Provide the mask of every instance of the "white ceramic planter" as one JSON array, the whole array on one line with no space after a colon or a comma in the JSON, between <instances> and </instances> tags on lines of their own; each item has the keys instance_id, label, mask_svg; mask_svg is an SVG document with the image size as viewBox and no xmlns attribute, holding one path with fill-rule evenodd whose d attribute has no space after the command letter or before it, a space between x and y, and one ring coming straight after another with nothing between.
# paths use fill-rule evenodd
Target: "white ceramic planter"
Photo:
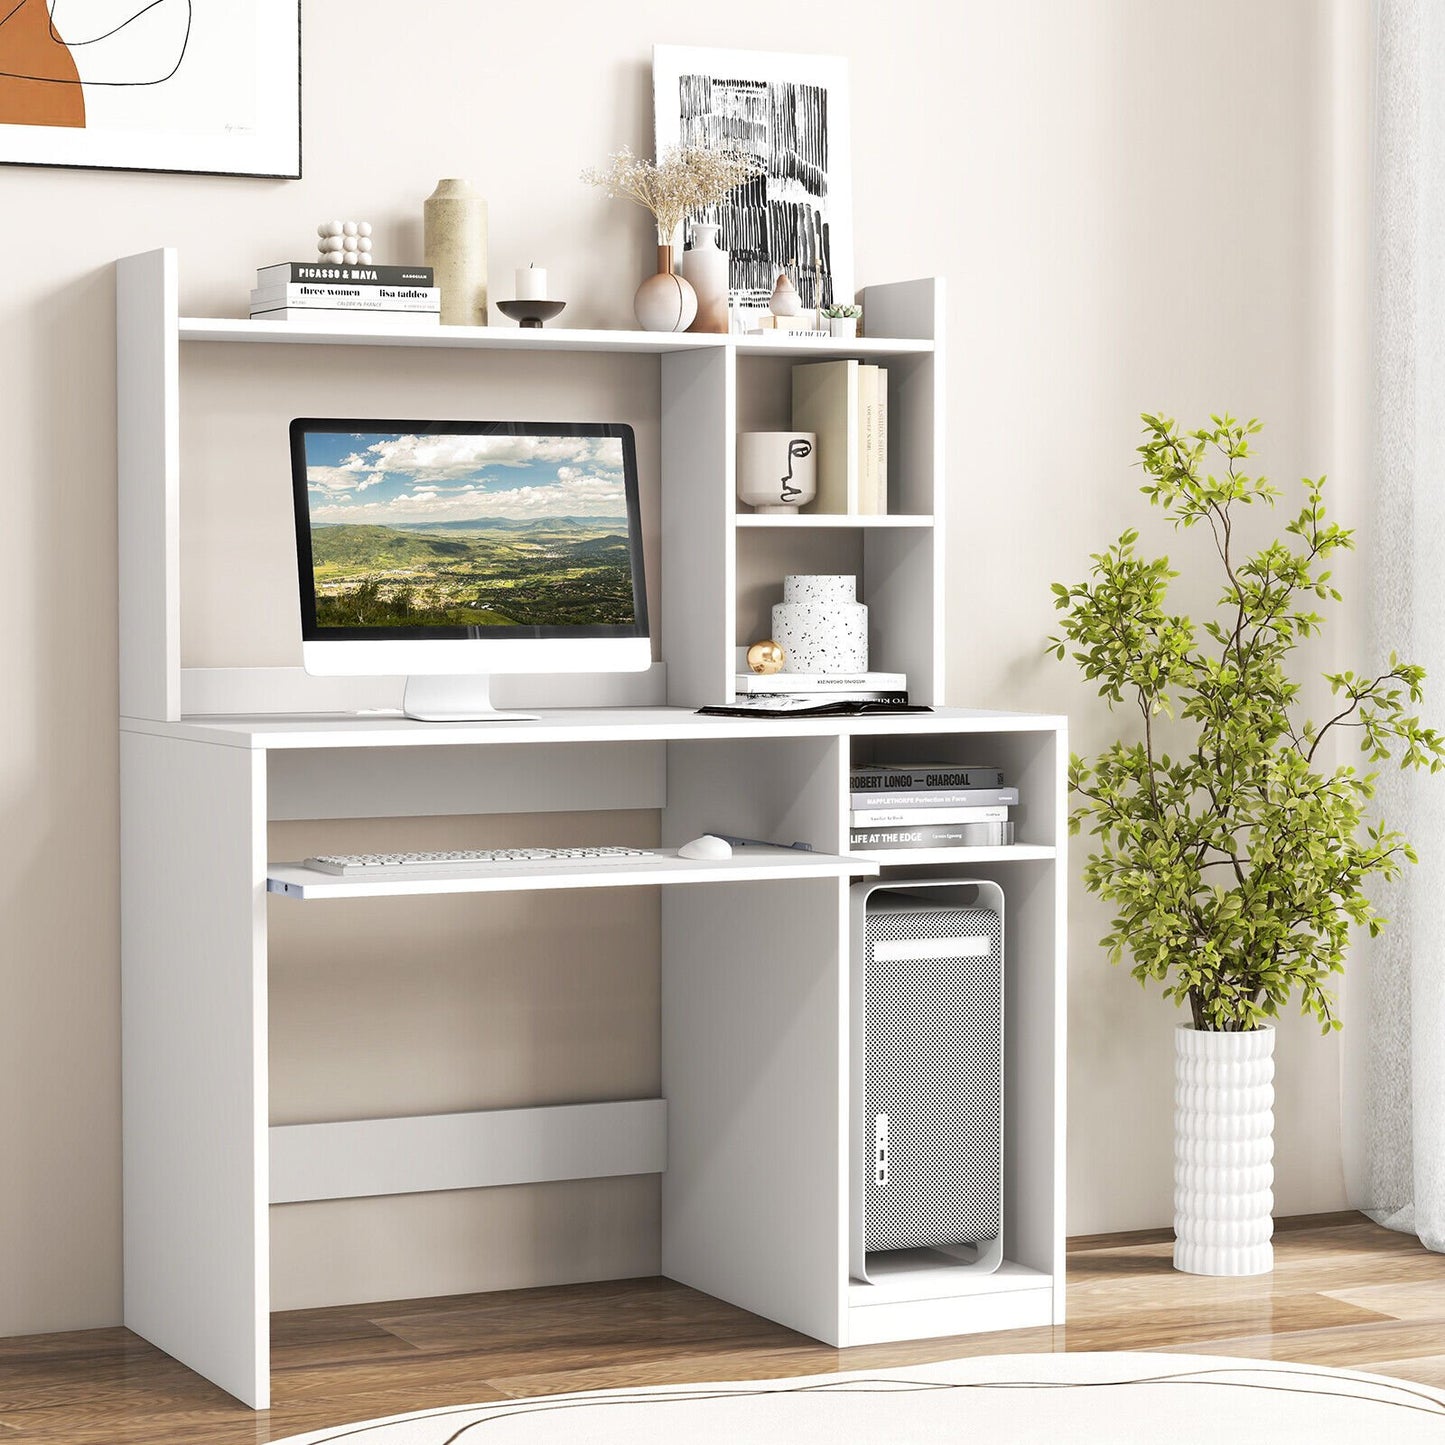
<instances>
[{"instance_id":1,"label":"white ceramic planter","mask_svg":"<svg viewBox=\"0 0 1445 1445\"><path fill-rule=\"evenodd\" d=\"M737 491L740 500L762 514L793 514L816 497L816 434L809 432L738 432L736 455Z\"/></svg>"},{"instance_id":2,"label":"white ceramic planter","mask_svg":"<svg viewBox=\"0 0 1445 1445\"><path fill-rule=\"evenodd\" d=\"M1275 1032L1270 1026L1243 1033L1206 1032L1182 1024L1175 1031L1175 1079L1174 1268L1199 1275L1232 1276L1266 1273L1272 1269L1273 1052Z\"/></svg>"}]
</instances>

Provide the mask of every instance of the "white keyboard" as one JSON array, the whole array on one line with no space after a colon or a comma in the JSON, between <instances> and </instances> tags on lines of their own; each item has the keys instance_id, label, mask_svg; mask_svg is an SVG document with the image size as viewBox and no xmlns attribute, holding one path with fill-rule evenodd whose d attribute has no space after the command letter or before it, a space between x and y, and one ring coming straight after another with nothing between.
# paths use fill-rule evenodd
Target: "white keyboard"
<instances>
[{"instance_id":1,"label":"white keyboard","mask_svg":"<svg viewBox=\"0 0 1445 1445\"><path fill-rule=\"evenodd\" d=\"M419 874L471 873L481 869L512 866L529 870L552 867L574 869L579 866L626 866L635 860L661 857L657 850L607 846L603 847L546 848L357 854L353 855L320 855L304 859L304 866L315 871L343 877L363 877L376 875L382 870L414 870Z\"/></svg>"}]
</instances>

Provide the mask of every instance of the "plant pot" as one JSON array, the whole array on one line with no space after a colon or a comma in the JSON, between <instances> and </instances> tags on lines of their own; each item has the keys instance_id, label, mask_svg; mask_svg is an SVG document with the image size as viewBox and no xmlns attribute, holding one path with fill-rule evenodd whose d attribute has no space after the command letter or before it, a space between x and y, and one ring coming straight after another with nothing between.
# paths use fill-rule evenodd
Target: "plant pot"
<instances>
[{"instance_id":1,"label":"plant pot","mask_svg":"<svg viewBox=\"0 0 1445 1445\"><path fill-rule=\"evenodd\" d=\"M682 332L688 329L697 313L697 296L691 284L674 271L673 246L659 244L657 248L657 273L644 281L635 294L634 309L638 324L645 330L659 332Z\"/></svg>"},{"instance_id":2,"label":"plant pot","mask_svg":"<svg viewBox=\"0 0 1445 1445\"><path fill-rule=\"evenodd\" d=\"M858 323L859 317L828 317L827 322L830 336L836 338L855 338L857 334Z\"/></svg>"},{"instance_id":3,"label":"plant pot","mask_svg":"<svg viewBox=\"0 0 1445 1445\"><path fill-rule=\"evenodd\" d=\"M1276 1031L1271 1027L1236 1033L1202 1031L1182 1024L1175 1030L1175 1072L1174 1267L1181 1272L1215 1276L1237 1276L1267 1273L1272 1269L1273 1050Z\"/></svg>"},{"instance_id":4,"label":"plant pot","mask_svg":"<svg viewBox=\"0 0 1445 1445\"><path fill-rule=\"evenodd\" d=\"M816 497L816 434L808 432L739 432L737 438L736 465L738 498L762 514L793 514Z\"/></svg>"}]
</instances>

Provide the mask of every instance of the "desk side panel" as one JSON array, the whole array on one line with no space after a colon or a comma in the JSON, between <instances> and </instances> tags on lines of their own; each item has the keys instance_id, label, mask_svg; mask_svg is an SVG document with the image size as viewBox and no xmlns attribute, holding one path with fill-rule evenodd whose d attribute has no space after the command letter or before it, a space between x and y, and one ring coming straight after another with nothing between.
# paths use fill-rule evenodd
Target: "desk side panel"
<instances>
[{"instance_id":1,"label":"desk side panel","mask_svg":"<svg viewBox=\"0 0 1445 1445\"><path fill-rule=\"evenodd\" d=\"M662 1084L668 1107L668 1163L662 1186L662 1267L665 1275L829 1343L841 1342L845 1257L843 1028L847 1009L844 943L846 879L669 888L662 901Z\"/></svg>"},{"instance_id":2,"label":"desk side panel","mask_svg":"<svg viewBox=\"0 0 1445 1445\"><path fill-rule=\"evenodd\" d=\"M126 258L116 262L117 354L117 436L120 714L171 721L180 717L179 542L179 362L176 324L178 283L176 251L166 248Z\"/></svg>"},{"instance_id":3,"label":"desk side panel","mask_svg":"<svg viewBox=\"0 0 1445 1445\"><path fill-rule=\"evenodd\" d=\"M124 1155L124 1319L128 1327L249 1405L264 1409L269 1403L269 1300L266 1046L264 753L126 732L121 738L122 980Z\"/></svg>"}]
</instances>

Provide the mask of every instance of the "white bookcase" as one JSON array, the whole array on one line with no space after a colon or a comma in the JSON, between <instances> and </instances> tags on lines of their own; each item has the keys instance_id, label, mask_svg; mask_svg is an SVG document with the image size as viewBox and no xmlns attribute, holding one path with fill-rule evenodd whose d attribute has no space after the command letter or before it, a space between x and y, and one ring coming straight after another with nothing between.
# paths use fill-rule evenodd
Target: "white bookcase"
<instances>
[{"instance_id":1,"label":"white bookcase","mask_svg":"<svg viewBox=\"0 0 1445 1445\"><path fill-rule=\"evenodd\" d=\"M269 1206L283 1202L643 1173L662 1175L662 1266L667 1275L835 1345L1060 1323L1064 1309L1063 1206L1065 723L1061 717L943 708L942 286L933 280L870 288L861 295L871 336L853 341L475 328L369 333L179 316L176 253L162 249L117 262L119 456L126 1325L254 1407L269 1404ZM181 450L183 369L198 346L252 346L259 369L278 345L640 354L658 358L662 568L659 665L643 677L530 684L541 722L438 725L354 713L378 701L377 686L308 678L296 668L185 668L181 654ZM662 968L662 1092L653 1099L270 1126L268 1072L268 910L384 893L453 892L478 888L657 888ZM992 1276L963 1275L943 1260L908 1260L871 1286L849 1280L849 885L869 876L995 879L1008 895L1004 1268ZM387 885L318 882L267 858L268 821L531 812L598 813L655 809L663 847L712 830L812 845L658 868ZM759 517L734 501L735 431L787 425L787 367L798 358L864 357L889 367L891 515ZM902 671L934 713L851 719L739 720L699 716L694 707L731 696L736 647L754 639L784 570L856 572L870 615L873 666ZM861 761L996 761L1022 789L1014 846L869 855L848 849L848 771Z\"/></svg>"}]
</instances>

